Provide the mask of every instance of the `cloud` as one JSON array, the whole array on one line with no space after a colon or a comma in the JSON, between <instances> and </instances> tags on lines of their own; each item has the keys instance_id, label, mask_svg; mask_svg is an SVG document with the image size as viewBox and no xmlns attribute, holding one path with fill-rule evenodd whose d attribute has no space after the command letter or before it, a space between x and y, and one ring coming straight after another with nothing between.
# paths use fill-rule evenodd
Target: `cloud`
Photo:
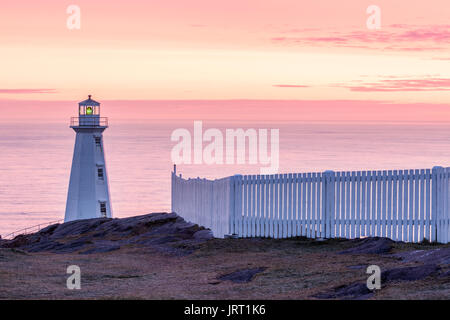
<instances>
[{"instance_id":1,"label":"cloud","mask_svg":"<svg viewBox=\"0 0 450 320\"><path fill-rule=\"evenodd\" d=\"M370 30L366 29L346 32L338 31L326 30L306 32L304 36L299 37L297 33L293 32L291 37L285 31L282 36L276 37L272 37L271 41L280 43L281 42L296 45L300 44L310 46L324 46L347 47L383 50L406 51L431 51L449 49L450 45L450 25L435 25L423 26L401 25L390 25L380 30Z\"/></svg>"},{"instance_id":2,"label":"cloud","mask_svg":"<svg viewBox=\"0 0 450 320\"><path fill-rule=\"evenodd\" d=\"M42 94L57 93L56 89L0 89L0 94Z\"/></svg>"},{"instance_id":3,"label":"cloud","mask_svg":"<svg viewBox=\"0 0 450 320\"><path fill-rule=\"evenodd\" d=\"M300 85L284 84L275 84L277 85L273 85L273 87L286 88L309 88L309 86L304 85Z\"/></svg>"},{"instance_id":4,"label":"cloud","mask_svg":"<svg viewBox=\"0 0 450 320\"><path fill-rule=\"evenodd\" d=\"M450 91L450 79L444 78L425 78L423 79L386 79L381 81L368 83L362 83L359 85L338 85L335 87L343 87L355 92L388 92L411 91Z\"/></svg>"}]
</instances>

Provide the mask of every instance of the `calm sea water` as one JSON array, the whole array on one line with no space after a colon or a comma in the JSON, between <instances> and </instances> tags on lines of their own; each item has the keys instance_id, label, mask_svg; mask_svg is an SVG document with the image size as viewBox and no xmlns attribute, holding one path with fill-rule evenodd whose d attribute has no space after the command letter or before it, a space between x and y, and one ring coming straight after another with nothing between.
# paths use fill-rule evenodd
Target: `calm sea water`
<instances>
[{"instance_id":1,"label":"calm sea water","mask_svg":"<svg viewBox=\"0 0 450 320\"><path fill-rule=\"evenodd\" d=\"M398 123L293 123L288 122L278 123L227 122L203 121L204 128L280 128L280 172L303 172L333 170L368 170L391 169L429 168L435 165L450 166L450 124ZM60 123L46 123L42 120L29 123L0 123L0 235L26 227L63 218L67 193L75 134L64 121ZM177 128L185 128L193 132L193 121L140 121L118 122L110 118L111 126L103 133L114 217L123 217L170 210L170 174L172 167L170 153L174 143L170 141L171 132ZM177 170L187 177L217 178L237 174L258 174L260 166L240 165L180 165Z\"/></svg>"}]
</instances>

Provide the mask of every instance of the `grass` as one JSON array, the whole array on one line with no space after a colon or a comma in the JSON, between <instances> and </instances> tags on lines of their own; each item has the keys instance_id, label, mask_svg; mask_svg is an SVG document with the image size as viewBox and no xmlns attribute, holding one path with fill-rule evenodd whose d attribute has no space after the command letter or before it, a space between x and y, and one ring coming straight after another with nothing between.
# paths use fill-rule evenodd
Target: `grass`
<instances>
[{"instance_id":1,"label":"grass","mask_svg":"<svg viewBox=\"0 0 450 320\"><path fill-rule=\"evenodd\" d=\"M10 249L0 249L0 299L7 299L213 299L311 299L311 295L327 290L339 285L348 284L356 281L365 282L367 278L366 268L352 269L348 266L378 264L382 270L399 266L399 261L392 257L377 255L340 255L339 252L352 246L351 242L340 239L328 240L320 242L305 238L279 239L215 239L200 245L193 254L181 257L168 256L148 249L144 250L135 246L122 248L116 251L89 255L37 253L24 254ZM450 299L450 284L446 278L434 277L420 281L393 283L384 287L374 295L373 299ZM237 283L217 280L217 276L240 269L266 267L265 271L256 275L250 283ZM70 290L66 289L67 267L74 264L81 267L81 290ZM429 244L395 244L394 251L433 249L438 246Z\"/></svg>"}]
</instances>

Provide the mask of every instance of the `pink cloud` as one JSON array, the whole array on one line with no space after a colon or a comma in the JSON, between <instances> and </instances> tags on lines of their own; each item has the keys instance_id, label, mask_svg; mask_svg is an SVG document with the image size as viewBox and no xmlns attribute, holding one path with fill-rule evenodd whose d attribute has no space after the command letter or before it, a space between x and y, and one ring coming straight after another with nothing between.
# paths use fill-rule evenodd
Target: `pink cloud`
<instances>
[{"instance_id":1,"label":"pink cloud","mask_svg":"<svg viewBox=\"0 0 450 320\"><path fill-rule=\"evenodd\" d=\"M349 41L349 39L345 37L309 37L311 38L307 38L304 40L311 42L332 42L336 43L347 42Z\"/></svg>"},{"instance_id":2,"label":"pink cloud","mask_svg":"<svg viewBox=\"0 0 450 320\"><path fill-rule=\"evenodd\" d=\"M387 79L377 82L367 83L363 83L360 85L350 85L338 86L340 87L344 87L356 92L388 92L411 91L450 91L450 79L442 78L427 78L423 79Z\"/></svg>"},{"instance_id":3,"label":"pink cloud","mask_svg":"<svg viewBox=\"0 0 450 320\"><path fill-rule=\"evenodd\" d=\"M433 47L429 46L417 47L409 47L391 46L387 46L389 47L384 47L384 50L390 50L410 52L415 52L430 51L434 51L446 49L443 47Z\"/></svg>"},{"instance_id":4,"label":"pink cloud","mask_svg":"<svg viewBox=\"0 0 450 320\"><path fill-rule=\"evenodd\" d=\"M305 36L299 37L295 32L291 32L296 36L285 36L289 32L284 32L283 37L274 37L270 39L275 42L282 42L294 44L301 44L309 46L326 46L345 47L383 50L406 51L430 51L447 49L450 45L450 25L433 25L423 26L401 25L391 25L381 30L373 30L338 32L325 30L308 32L304 31Z\"/></svg>"},{"instance_id":5,"label":"pink cloud","mask_svg":"<svg viewBox=\"0 0 450 320\"><path fill-rule=\"evenodd\" d=\"M298 85L282 84L276 84L278 85L273 85L274 87L287 88L307 88L310 86L302 85Z\"/></svg>"},{"instance_id":6,"label":"pink cloud","mask_svg":"<svg viewBox=\"0 0 450 320\"><path fill-rule=\"evenodd\" d=\"M275 37L270 40L275 41L283 41L289 38L283 37Z\"/></svg>"}]
</instances>

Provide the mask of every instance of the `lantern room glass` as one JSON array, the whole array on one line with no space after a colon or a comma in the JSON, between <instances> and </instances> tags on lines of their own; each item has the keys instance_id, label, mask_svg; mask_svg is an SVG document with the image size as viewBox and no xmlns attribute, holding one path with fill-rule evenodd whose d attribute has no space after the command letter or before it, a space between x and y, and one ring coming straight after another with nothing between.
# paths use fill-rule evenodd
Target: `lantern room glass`
<instances>
[{"instance_id":1,"label":"lantern room glass","mask_svg":"<svg viewBox=\"0 0 450 320\"><path fill-rule=\"evenodd\" d=\"M81 105L83 106L79 106L79 115L82 116L86 116L99 115L100 113L100 107L98 106L89 106Z\"/></svg>"}]
</instances>

